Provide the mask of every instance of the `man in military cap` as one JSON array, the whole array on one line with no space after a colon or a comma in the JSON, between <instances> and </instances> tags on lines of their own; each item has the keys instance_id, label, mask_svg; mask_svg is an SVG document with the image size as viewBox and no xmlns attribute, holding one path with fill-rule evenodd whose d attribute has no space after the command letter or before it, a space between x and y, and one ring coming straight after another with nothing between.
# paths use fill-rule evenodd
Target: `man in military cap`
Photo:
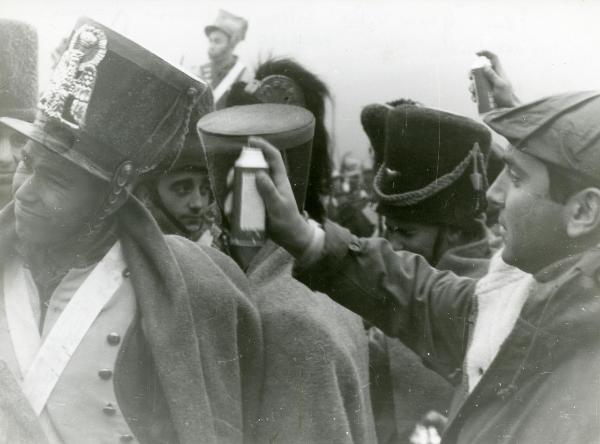
<instances>
[{"instance_id":1,"label":"man in military cap","mask_svg":"<svg viewBox=\"0 0 600 444\"><path fill-rule=\"evenodd\" d=\"M237 45L245 39L249 23L243 18L224 10L220 10L214 23L205 27L205 33L209 42L208 56L211 62L200 66L199 75L202 79L209 83L213 90L214 101L216 109L220 109L225 106L227 94L234 83L240 80L249 80L252 76L248 69L234 52Z\"/></svg>"},{"instance_id":2,"label":"man in military cap","mask_svg":"<svg viewBox=\"0 0 600 444\"><path fill-rule=\"evenodd\" d=\"M36 31L28 24L12 20L0 19L0 78L2 82L0 89L0 117L4 116L22 119L28 121L33 121L35 114L35 107L38 97L38 43ZM11 199L11 183L20 156L20 152L26 139L19 134L7 128L0 128L0 208L4 207Z\"/></svg>"},{"instance_id":3,"label":"man in military cap","mask_svg":"<svg viewBox=\"0 0 600 444\"><path fill-rule=\"evenodd\" d=\"M28 176L15 195L15 201L0 213L1 286L0 291L0 356L14 376L50 442L72 443L91 442L192 443L242 442L249 434L258 397L262 341L258 314L245 297L246 281L230 259L214 250L200 248L180 237L164 237L143 205L129 195L138 177L164 162L172 161L181 149L192 112L208 89L206 85L99 23L86 18L80 19L53 75L51 86L42 96L34 124L11 118L1 118L0 123L29 137L21 162Z\"/></svg>"},{"instance_id":4,"label":"man in military cap","mask_svg":"<svg viewBox=\"0 0 600 444\"><path fill-rule=\"evenodd\" d=\"M375 150L384 152L381 163L378 167L373 186L378 203L377 212L385 217L385 229L383 235L392 245L395 250L406 250L423 255L435 268L451 270L460 275L475 277L482 277L487 269L487 260L491 255L483 218L486 208L485 193L487 189L486 159L490 150L490 133L484 126L466 117L416 105L404 104L390 109L384 116L385 145L374 144Z\"/></svg>"},{"instance_id":5,"label":"man in military cap","mask_svg":"<svg viewBox=\"0 0 600 444\"><path fill-rule=\"evenodd\" d=\"M369 395L369 368L367 340L361 318L335 303L322 294L314 292L293 278L291 272L293 259L290 254L269 239L263 246L240 245L240 241L230 237L225 246L247 275L253 290L251 296L261 315L265 348L260 416L256 426L258 442L306 443L333 442L371 443L376 441ZM216 200L224 214L227 191L226 176L244 145L253 145L253 136L262 136L277 142L285 158L294 196L295 210L303 209L310 175L311 150L316 122L311 113L297 105L304 103L305 92L293 79L277 76L262 83L272 85L270 100L287 103L262 103L229 108L209 114L197 123L209 163L209 170ZM319 215L318 208L311 207L312 217ZM227 234L228 218L223 216L224 230ZM309 191L318 195L318 187L313 186ZM293 106L285 98L296 97Z\"/></svg>"},{"instance_id":6,"label":"man in military cap","mask_svg":"<svg viewBox=\"0 0 600 444\"><path fill-rule=\"evenodd\" d=\"M134 194L146 205L156 220L164 234L176 234L205 245L211 246L215 233L215 214L213 201L205 158L195 126L200 117L212 111L213 106L210 94L204 94L206 98L194 113L190 121L190 129L185 139L182 151L174 163L156 168L142 178L137 186Z\"/></svg>"},{"instance_id":7,"label":"man in military cap","mask_svg":"<svg viewBox=\"0 0 600 444\"><path fill-rule=\"evenodd\" d=\"M487 187L485 159L490 147L490 133L485 127L468 118L417 105L413 102L401 100L391 105L370 105L363 110L361 120L376 154L377 173L373 188L379 199L376 211L385 219L383 235L395 249L421 254L432 265L441 270L449 270L459 275L478 278L486 274L491 251L483 218L485 210L484 194ZM381 365L372 365L374 401L383 404L377 411L382 415L380 435L400 434L400 440L406 440L415 422L431 408L444 413L450 402L450 384L414 360L421 360L398 340L385 337L378 329L370 330L372 350ZM430 188L437 181L444 182L439 188L416 198L411 198ZM418 388L406 395L407 387ZM382 409L393 404L393 409L389 412ZM392 403L383 401L392 395ZM394 437L379 439L393 441ZM386 422L385 414L392 414Z\"/></svg>"},{"instance_id":8,"label":"man in military cap","mask_svg":"<svg viewBox=\"0 0 600 444\"><path fill-rule=\"evenodd\" d=\"M261 173L257 182L268 208L271 235L300 259L296 276L315 290L319 290L373 322L389 335L399 337L437 371L460 383L443 440L448 443L513 442L542 443L576 443L594 441L600 433L597 409L600 365L600 307L597 296L600 291L598 245L600 241L600 151L597 118L600 107L600 92L580 92L554 96L513 108L496 110L485 116L485 122L511 142L503 157L505 168L488 191L488 199L501 208L499 217L505 243L502 260L534 275L532 279L515 281L503 301L485 298L487 280L476 281L433 269L422 256L402 251L394 252L390 244L380 239L359 239L332 223L326 223L323 230L308 224L294 209L278 151L266 142L260 143L272 170L272 179Z\"/></svg>"}]
</instances>

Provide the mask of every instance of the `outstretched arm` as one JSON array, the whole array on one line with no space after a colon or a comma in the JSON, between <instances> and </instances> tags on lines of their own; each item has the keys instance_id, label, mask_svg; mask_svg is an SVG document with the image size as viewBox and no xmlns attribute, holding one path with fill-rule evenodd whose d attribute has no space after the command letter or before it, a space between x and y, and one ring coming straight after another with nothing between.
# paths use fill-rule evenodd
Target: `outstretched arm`
<instances>
[{"instance_id":1,"label":"outstretched arm","mask_svg":"<svg viewBox=\"0 0 600 444\"><path fill-rule=\"evenodd\" d=\"M260 172L257 178L257 184L265 203L268 215L268 229L271 237L304 263L297 267L297 277L312 289L324 292L335 300L373 323L389 335L398 337L425 359L438 362L441 367L455 369L462 361L466 341L467 321L471 308L474 281L458 277L452 273L437 271L420 256L406 252L396 253L384 239L358 239L347 230L331 222L325 224L324 231L309 224L298 211L279 151L265 140L252 138L249 143L262 149L270 167L270 175Z\"/></svg>"}]
</instances>

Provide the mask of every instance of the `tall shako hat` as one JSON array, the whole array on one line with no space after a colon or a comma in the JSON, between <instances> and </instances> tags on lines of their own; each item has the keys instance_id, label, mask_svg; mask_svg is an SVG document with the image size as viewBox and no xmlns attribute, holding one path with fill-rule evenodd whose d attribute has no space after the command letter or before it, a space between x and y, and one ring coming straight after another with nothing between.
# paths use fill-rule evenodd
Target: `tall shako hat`
<instances>
[{"instance_id":1,"label":"tall shako hat","mask_svg":"<svg viewBox=\"0 0 600 444\"><path fill-rule=\"evenodd\" d=\"M35 116L38 95L38 38L35 29L28 24L14 20L0 19L0 116L12 117L32 122Z\"/></svg>"},{"instance_id":2,"label":"tall shako hat","mask_svg":"<svg viewBox=\"0 0 600 444\"><path fill-rule=\"evenodd\" d=\"M374 189L379 199L378 212L401 219L456 226L470 226L474 218L486 210L485 192L488 184L485 169L485 157L489 151L491 138L488 130L482 125L468 118L434 109L411 105L401 105L390 111L386 123L385 155L374 181Z\"/></svg>"},{"instance_id":3,"label":"tall shako hat","mask_svg":"<svg viewBox=\"0 0 600 444\"><path fill-rule=\"evenodd\" d=\"M140 174L149 171L166 158L176 159L188 130L190 117L202 94L209 90L206 84L165 61L149 51L112 30L88 18L80 18L76 25L67 48L53 73L50 86L43 94L38 104L38 112L33 124L10 118L0 118L0 123L10 127L106 181L127 184Z\"/></svg>"},{"instance_id":4,"label":"tall shako hat","mask_svg":"<svg viewBox=\"0 0 600 444\"><path fill-rule=\"evenodd\" d=\"M208 36L212 31L218 30L227 34L234 44L236 44L245 39L246 34L248 27L248 22L243 18L221 9L218 13L217 17L214 23L205 27L205 34Z\"/></svg>"},{"instance_id":5,"label":"tall shako hat","mask_svg":"<svg viewBox=\"0 0 600 444\"><path fill-rule=\"evenodd\" d=\"M308 181L308 175L315 124L315 119L310 112L301 107L282 104L256 104L231 107L208 114L198 121L197 127L202 145L207 157L209 175L217 204L223 211L224 201L228 191L226 177L239 155L243 146L247 146L248 137L253 136L263 137L279 149L283 157L298 206L303 207Z\"/></svg>"},{"instance_id":6,"label":"tall shako hat","mask_svg":"<svg viewBox=\"0 0 600 444\"><path fill-rule=\"evenodd\" d=\"M304 107L314 115L315 121L315 126L309 174L309 182L306 194L305 208L309 215L317 220L322 220L325 215L325 210L321 202L320 195L328 192L330 187L331 173L331 158L329 150L329 138L325 125L326 100L330 95L327 85L316 75L294 60L286 57L270 59L260 64L256 70L255 80L249 83L243 82L234 83L227 98L227 106L232 106L262 103L275 103L293 105Z\"/></svg>"}]
</instances>

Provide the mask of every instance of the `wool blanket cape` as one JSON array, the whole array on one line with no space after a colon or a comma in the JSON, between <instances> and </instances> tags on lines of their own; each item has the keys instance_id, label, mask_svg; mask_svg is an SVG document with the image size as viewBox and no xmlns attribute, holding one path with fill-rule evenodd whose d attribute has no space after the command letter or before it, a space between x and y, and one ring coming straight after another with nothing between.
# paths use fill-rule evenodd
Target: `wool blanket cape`
<instances>
[{"instance_id":1,"label":"wool blanket cape","mask_svg":"<svg viewBox=\"0 0 600 444\"><path fill-rule=\"evenodd\" d=\"M376 443L369 390L368 347L362 319L320 293L313 292L291 277L292 258L285 250L269 242L252 261L247 272L252 289L252 294L262 319L265 345L264 380L259 419L257 425L257 441L261 443L301 444L312 443Z\"/></svg>"},{"instance_id":2,"label":"wool blanket cape","mask_svg":"<svg viewBox=\"0 0 600 444\"><path fill-rule=\"evenodd\" d=\"M118 234L133 285L138 306L137 314L123 341L115 368L114 383L119 405L131 429L141 443L241 443L252 438L252 430L260 388L262 356L262 332L258 313L247 297L248 289L246 277L229 258L212 249L202 249L191 242L176 236L165 237L142 204L132 197L118 213ZM13 204L9 204L0 214L0 267L16 253L15 246L16 239Z\"/></svg>"}]
</instances>

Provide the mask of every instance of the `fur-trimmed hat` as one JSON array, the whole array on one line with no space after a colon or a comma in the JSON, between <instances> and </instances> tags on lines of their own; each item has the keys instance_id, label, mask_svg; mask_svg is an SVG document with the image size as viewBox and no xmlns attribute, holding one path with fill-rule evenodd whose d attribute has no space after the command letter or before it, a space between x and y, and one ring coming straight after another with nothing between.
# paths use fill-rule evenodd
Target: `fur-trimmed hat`
<instances>
[{"instance_id":1,"label":"fur-trimmed hat","mask_svg":"<svg viewBox=\"0 0 600 444\"><path fill-rule=\"evenodd\" d=\"M471 226L475 217L485 212L485 193L488 185L485 169L485 159L490 148L491 136L486 127L468 118L438 110L412 105L401 105L390 111L386 123L385 155L374 181L374 189L379 198L378 213L407 220L455 226Z\"/></svg>"},{"instance_id":2,"label":"fur-trimmed hat","mask_svg":"<svg viewBox=\"0 0 600 444\"><path fill-rule=\"evenodd\" d=\"M0 116L12 117L32 122L35 116L38 97L38 39L36 30L30 25L19 21L0 19Z\"/></svg>"},{"instance_id":3,"label":"fur-trimmed hat","mask_svg":"<svg viewBox=\"0 0 600 444\"><path fill-rule=\"evenodd\" d=\"M377 103L365 106L361 112L360 118L363 129L369 139L374 155L374 162L373 169L378 169L383 160L385 141L385 124L389 111L398 106L405 105L422 105L410 99L401 98L396 100L382 104Z\"/></svg>"}]
</instances>

